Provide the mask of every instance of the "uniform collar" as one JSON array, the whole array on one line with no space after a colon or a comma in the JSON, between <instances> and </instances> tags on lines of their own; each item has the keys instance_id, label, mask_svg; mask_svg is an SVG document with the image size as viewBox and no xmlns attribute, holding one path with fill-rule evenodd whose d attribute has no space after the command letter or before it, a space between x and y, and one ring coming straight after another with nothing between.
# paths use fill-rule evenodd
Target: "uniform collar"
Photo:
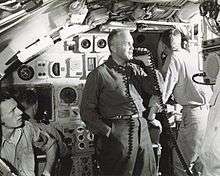
<instances>
[{"instance_id":1,"label":"uniform collar","mask_svg":"<svg viewBox=\"0 0 220 176\"><path fill-rule=\"evenodd\" d=\"M105 64L111 69L113 69L118 72L122 74L126 74L126 72L128 65L132 65L129 63L128 63L124 66L122 66L116 63L112 57L110 56L106 62Z\"/></svg>"}]
</instances>

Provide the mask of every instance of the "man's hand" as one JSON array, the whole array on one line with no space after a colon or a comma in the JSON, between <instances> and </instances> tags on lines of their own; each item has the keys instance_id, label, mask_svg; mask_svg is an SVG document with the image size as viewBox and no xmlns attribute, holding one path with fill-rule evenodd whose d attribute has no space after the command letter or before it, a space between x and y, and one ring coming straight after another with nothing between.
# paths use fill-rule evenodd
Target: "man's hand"
<instances>
[{"instance_id":1,"label":"man's hand","mask_svg":"<svg viewBox=\"0 0 220 176\"><path fill-rule=\"evenodd\" d=\"M142 61L145 66L151 66L152 65L151 58L148 54L144 55L136 56L133 58L136 60Z\"/></svg>"},{"instance_id":2,"label":"man's hand","mask_svg":"<svg viewBox=\"0 0 220 176\"><path fill-rule=\"evenodd\" d=\"M48 172L50 171L45 171L40 175L43 176L50 176L52 175Z\"/></svg>"},{"instance_id":3,"label":"man's hand","mask_svg":"<svg viewBox=\"0 0 220 176\"><path fill-rule=\"evenodd\" d=\"M190 165L190 169L193 173L193 175L197 176L201 176L203 168L203 165L200 159L198 158L200 157L198 157L195 162L194 162Z\"/></svg>"},{"instance_id":4,"label":"man's hand","mask_svg":"<svg viewBox=\"0 0 220 176\"><path fill-rule=\"evenodd\" d=\"M162 131L162 126L160 122L161 121L159 121L155 119L151 121L150 122L151 125L160 129L160 134Z\"/></svg>"}]
</instances>

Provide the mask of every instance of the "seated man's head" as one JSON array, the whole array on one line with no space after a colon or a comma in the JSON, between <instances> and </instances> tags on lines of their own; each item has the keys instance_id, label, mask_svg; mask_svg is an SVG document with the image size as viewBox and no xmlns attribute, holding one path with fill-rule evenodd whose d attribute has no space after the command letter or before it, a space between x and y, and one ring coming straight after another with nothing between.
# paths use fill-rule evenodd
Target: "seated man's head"
<instances>
[{"instance_id":1,"label":"seated man's head","mask_svg":"<svg viewBox=\"0 0 220 176\"><path fill-rule=\"evenodd\" d=\"M133 56L133 44L134 42L129 30L114 30L109 34L108 41L109 49L110 49L112 57L115 59L120 60L120 62L125 62L132 58Z\"/></svg>"},{"instance_id":2,"label":"seated man's head","mask_svg":"<svg viewBox=\"0 0 220 176\"><path fill-rule=\"evenodd\" d=\"M37 112L38 106L38 97L36 91L33 89L26 89L21 92L20 93L18 97L18 101L20 102L24 109L25 114L26 114L31 118L33 119L35 116Z\"/></svg>"},{"instance_id":3,"label":"seated man's head","mask_svg":"<svg viewBox=\"0 0 220 176\"><path fill-rule=\"evenodd\" d=\"M23 122L22 117L23 112L19 109L18 104L14 98L8 92L2 91L0 93L0 106L1 120L1 124L2 126L7 128L10 129L18 128L18 127L22 126Z\"/></svg>"}]
</instances>

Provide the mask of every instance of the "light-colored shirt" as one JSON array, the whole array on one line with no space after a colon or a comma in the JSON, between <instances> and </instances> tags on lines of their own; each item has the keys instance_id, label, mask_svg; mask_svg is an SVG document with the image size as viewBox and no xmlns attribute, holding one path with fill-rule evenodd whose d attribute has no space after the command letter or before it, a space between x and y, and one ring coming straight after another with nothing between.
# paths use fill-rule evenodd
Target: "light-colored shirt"
<instances>
[{"instance_id":1,"label":"light-colored shirt","mask_svg":"<svg viewBox=\"0 0 220 176\"><path fill-rule=\"evenodd\" d=\"M163 90L163 100L165 104L166 102L172 93L173 93L174 97L178 104L183 105L181 106L189 105L193 105L197 106L207 104L212 94L212 91L210 86L201 85L196 83L192 80L192 76L195 74L201 72L199 71L198 62L198 57L196 57L186 50L182 49L177 50L179 51L173 51L170 61L166 61L164 66L162 67L168 69L163 71L166 72L166 73Z\"/></svg>"},{"instance_id":2,"label":"light-colored shirt","mask_svg":"<svg viewBox=\"0 0 220 176\"><path fill-rule=\"evenodd\" d=\"M6 139L3 137L1 148L1 157L10 163L16 168L19 173L19 176L33 176L35 175L34 170L35 165L34 156L33 146L41 147L44 151L47 148L51 148L49 147L53 144L49 142L49 140L47 134L42 132L39 128L35 127L29 122L26 121L24 126L21 128L17 128L9 139Z\"/></svg>"}]
</instances>

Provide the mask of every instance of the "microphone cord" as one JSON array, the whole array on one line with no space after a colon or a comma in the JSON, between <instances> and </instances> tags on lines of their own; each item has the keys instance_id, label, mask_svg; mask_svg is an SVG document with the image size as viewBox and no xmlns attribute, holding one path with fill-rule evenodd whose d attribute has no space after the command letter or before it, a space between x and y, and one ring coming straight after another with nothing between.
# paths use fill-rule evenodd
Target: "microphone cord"
<instances>
[{"instance_id":1,"label":"microphone cord","mask_svg":"<svg viewBox=\"0 0 220 176\"><path fill-rule=\"evenodd\" d=\"M197 77L205 77L206 75L206 73L204 72L202 73L198 73L193 75L192 78L193 81L198 84L205 85L215 85L215 83L209 83L199 82L194 79Z\"/></svg>"},{"instance_id":2,"label":"microphone cord","mask_svg":"<svg viewBox=\"0 0 220 176\"><path fill-rule=\"evenodd\" d=\"M138 113L137 108L130 93L129 89L129 85L132 74L132 70L131 66L127 65L126 64L125 76L123 76L123 81L126 87L125 93L129 100L129 104L131 105L132 109L134 109L135 113ZM133 117L130 117L127 122L128 124L128 148L127 155L126 159L129 160L132 154L133 148L134 131L135 123L134 119L131 118Z\"/></svg>"}]
</instances>

